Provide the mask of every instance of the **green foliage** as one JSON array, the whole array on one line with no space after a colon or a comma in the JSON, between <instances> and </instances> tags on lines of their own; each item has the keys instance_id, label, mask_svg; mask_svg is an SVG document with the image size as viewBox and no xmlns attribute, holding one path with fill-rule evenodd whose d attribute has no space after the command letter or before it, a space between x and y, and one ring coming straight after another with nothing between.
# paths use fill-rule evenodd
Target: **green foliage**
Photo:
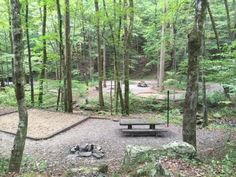
<instances>
[{"instance_id":1,"label":"green foliage","mask_svg":"<svg viewBox=\"0 0 236 177\"><path fill-rule=\"evenodd\" d=\"M144 98L134 95L131 94L130 97L130 113L141 113L150 112L163 111L166 109L166 105L165 101L157 101L157 99L155 98L150 97ZM85 103L81 105L81 109L89 110L94 111L99 111L100 109L100 108L97 97L89 100L89 104L85 104ZM104 95L105 100L104 98L105 104L104 111L110 112L110 99L108 95ZM114 110L115 101L113 97L113 112Z\"/></svg>"},{"instance_id":2,"label":"green foliage","mask_svg":"<svg viewBox=\"0 0 236 177\"><path fill-rule=\"evenodd\" d=\"M215 159L211 160L210 167L210 176L217 176L226 177L231 176L236 174L236 154L235 150L236 144L234 143L228 143L226 146L226 154L224 158L220 160Z\"/></svg>"},{"instance_id":3,"label":"green foliage","mask_svg":"<svg viewBox=\"0 0 236 177\"><path fill-rule=\"evenodd\" d=\"M36 173L30 173L33 172L42 172L46 171L46 170L48 166L47 162L42 160L38 161L31 156L24 156L22 161L21 168L21 172L24 173L20 176L25 177L30 177ZM7 173L8 170L9 160L8 158L0 157L0 176L2 176Z\"/></svg>"},{"instance_id":4,"label":"green foliage","mask_svg":"<svg viewBox=\"0 0 236 177\"><path fill-rule=\"evenodd\" d=\"M226 99L223 93L221 92L214 92L207 94L207 101L208 105L215 106L220 105L218 104L222 101L225 101Z\"/></svg>"},{"instance_id":5,"label":"green foliage","mask_svg":"<svg viewBox=\"0 0 236 177\"><path fill-rule=\"evenodd\" d=\"M1 157L0 158L0 176L4 175L7 171L8 170L8 166L9 160L5 158Z\"/></svg>"}]
</instances>

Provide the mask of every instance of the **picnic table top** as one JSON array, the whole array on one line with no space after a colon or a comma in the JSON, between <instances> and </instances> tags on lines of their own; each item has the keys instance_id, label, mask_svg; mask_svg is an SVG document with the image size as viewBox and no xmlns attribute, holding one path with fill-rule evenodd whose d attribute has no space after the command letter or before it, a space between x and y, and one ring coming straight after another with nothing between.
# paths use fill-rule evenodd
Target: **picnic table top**
<instances>
[{"instance_id":1,"label":"picnic table top","mask_svg":"<svg viewBox=\"0 0 236 177\"><path fill-rule=\"evenodd\" d=\"M157 119L121 119L120 121L120 125L164 125L165 123Z\"/></svg>"}]
</instances>

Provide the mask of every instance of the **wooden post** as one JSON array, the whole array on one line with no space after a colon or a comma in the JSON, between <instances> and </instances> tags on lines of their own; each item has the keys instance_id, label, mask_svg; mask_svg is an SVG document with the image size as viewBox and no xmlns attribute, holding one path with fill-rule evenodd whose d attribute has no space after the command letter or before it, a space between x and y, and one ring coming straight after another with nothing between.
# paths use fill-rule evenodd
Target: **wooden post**
<instances>
[{"instance_id":1,"label":"wooden post","mask_svg":"<svg viewBox=\"0 0 236 177\"><path fill-rule=\"evenodd\" d=\"M169 127L169 111L170 107L169 102L169 89L167 92L167 127Z\"/></svg>"}]
</instances>

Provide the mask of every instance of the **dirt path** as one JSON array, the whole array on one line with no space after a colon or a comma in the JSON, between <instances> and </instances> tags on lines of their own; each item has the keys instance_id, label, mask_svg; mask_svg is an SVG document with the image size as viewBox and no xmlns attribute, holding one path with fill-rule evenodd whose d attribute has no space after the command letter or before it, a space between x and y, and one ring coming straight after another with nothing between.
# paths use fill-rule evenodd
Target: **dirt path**
<instances>
[{"instance_id":1,"label":"dirt path","mask_svg":"<svg viewBox=\"0 0 236 177\"><path fill-rule=\"evenodd\" d=\"M158 100L166 100L167 96L166 91L167 93L167 90L170 90L170 100L178 101L179 100L183 100L185 96L185 90L179 90L177 89L175 90L171 88L165 88L167 89L163 91L160 91L158 87L157 89L156 81L154 80L145 80L145 84L146 83L148 87L139 87L137 86L139 82L140 81L136 81L132 80L131 82L130 80L130 92L134 94L141 97L154 97ZM223 88L221 84L215 83L207 83L206 86L207 93L218 92L222 92L223 94ZM96 97L98 97L98 89L97 91L95 87L93 87L89 89L88 94L88 99L92 99ZM106 88L103 88L104 93L105 93L109 94L111 90L111 81L107 81ZM112 87L112 91L114 94L114 81ZM124 90L124 85L122 85L122 90ZM201 85L201 83L198 84Z\"/></svg>"},{"instance_id":2,"label":"dirt path","mask_svg":"<svg viewBox=\"0 0 236 177\"><path fill-rule=\"evenodd\" d=\"M139 145L144 145L156 147L160 146L174 140L182 140L181 130L181 126L170 126L168 136L164 137L124 137L121 133L119 129L120 128L119 123L111 120L105 120L91 119L73 128L66 132L60 134L50 139L46 140L39 141L27 140L25 150L25 154L30 155L39 159L48 161L50 171L59 176L62 171L67 168L72 166L100 164L104 163L108 164L111 169L117 169L120 165L122 161L126 145L130 144ZM85 144L87 143L91 143L102 146L103 149L106 153L105 157L101 160L97 160L91 157L87 158L80 158L73 156L69 154L69 149L74 145L81 144ZM205 151L214 147L227 138L228 135L216 130L211 131L202 129L198 131L198 146L200 151L204 150ZM14 137L10 135L4 133L0 133L0 155L9 156L13 141Z\"/></svg>"}]
</instances>

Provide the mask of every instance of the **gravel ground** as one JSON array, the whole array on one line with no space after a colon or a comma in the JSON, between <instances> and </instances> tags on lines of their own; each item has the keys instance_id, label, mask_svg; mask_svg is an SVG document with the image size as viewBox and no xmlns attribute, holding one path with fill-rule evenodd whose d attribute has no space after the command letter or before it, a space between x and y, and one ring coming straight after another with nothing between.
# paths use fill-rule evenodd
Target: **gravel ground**
<instances>
[{"instance_id":1,"label":"gravel ground","mask_svg":"<svg viewBox=\"0 0 236 177\"><path fill-rule=\"evenodd\" d=\"M28 121L28 129L27 136L35 139L39 139L46 138L53 135L58 132L75 124L87 118L78 114L69 114L58 112L54 112L45 110L33 109L29 109L28 112L29 116ZM19 119L18 112L9 114L1 116L0 117L0 131L3 131L12 133L16 133L18 126Z\"/></svg>"},{"instance_id":2,"label":"gravel ground","mask_svg":"<svg viewBox=\"0 0 236 177\"><path fill-rule=\"evenodd\" d=\"M123 158L125 148L127 144L139 145L144 145L156 147L166 144L174 140L182 140L181 126L170 125L168 135L164 137L126 137L122 135L119 129L120 128L119 123L111 120L106 120L90 119L67 131L47 140L38 141L28 140L26 142L25 154L30 155L40 160L47 160L49 164L49 170L54 174L60 175L61 171L69 167L82 165L101 164L107 163L112 170L119 168ZM92 143L96 145L100 145L106 153L105 158L98 160L92 157L86 158L79 158L69 154L69 149L74 145L81 144L85 144L87 143ZM200 151L205 151L214 147L227 138L227 134L216 130L211 131L202 129L198 131L198 146ZM14 136L3 133L0 133L0 155L9 156L13 141Z\"/></svg>"}]
</instances>

